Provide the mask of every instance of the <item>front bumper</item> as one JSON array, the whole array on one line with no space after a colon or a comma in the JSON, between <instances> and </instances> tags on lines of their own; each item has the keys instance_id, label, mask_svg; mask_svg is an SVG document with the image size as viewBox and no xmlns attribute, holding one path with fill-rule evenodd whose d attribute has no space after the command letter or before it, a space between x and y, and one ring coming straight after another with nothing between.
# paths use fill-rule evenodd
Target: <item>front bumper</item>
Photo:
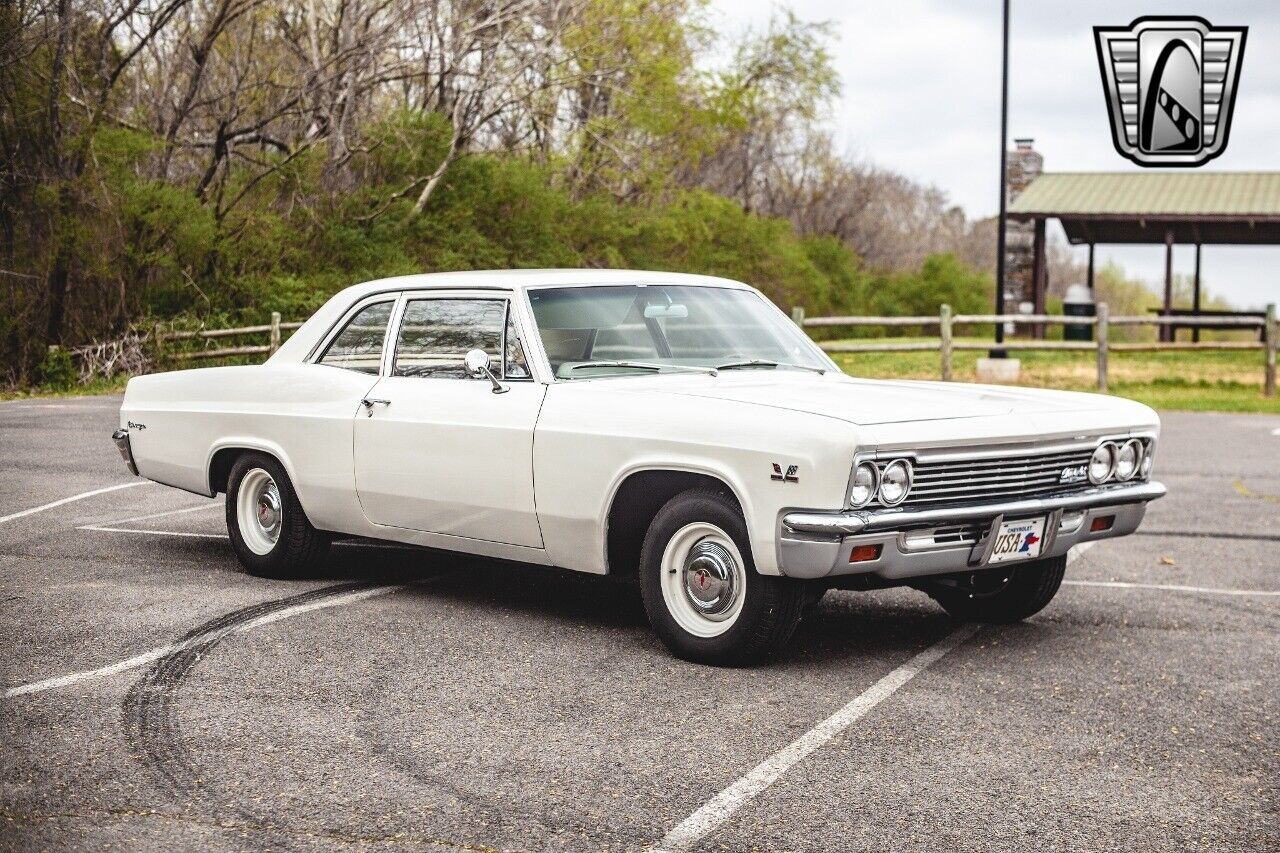
<instances>
[{"instance_id":1,"label":"front bumper","mask_svg":"<svg viewBox=\"0 0 1280 853\"><path fill-rule=\"evenodd\" d=\"M809 579L867 573L894 580L979 569L987 565L992 535L1002 521L1039 517L1047 518L1041 556L1057 557L1081 542L1126 535L1136 530L1145 514L1146 504L1166 494L1165 486L1157 482L1106 485L1081 492L1032 498L927 508L900 508L830 512L788 512L781 518L779 565L786 576ZM855 547L880 545L877 559L850 563L850 555ZM1113 516L1107 528L1093 531L1093 519Z\"/></svg>"},{"instance_id":2,"label":"front bumper","mask_svg":"<svg viewBox=\"0 0 1280 853\"><path fill-rule=\"evenodd\" d=\"M112 435L112 440L116 445L129 471L136 476L138 471L132 452L129 431L123 427L115 431Z\"/></svg>"}]
</instances>

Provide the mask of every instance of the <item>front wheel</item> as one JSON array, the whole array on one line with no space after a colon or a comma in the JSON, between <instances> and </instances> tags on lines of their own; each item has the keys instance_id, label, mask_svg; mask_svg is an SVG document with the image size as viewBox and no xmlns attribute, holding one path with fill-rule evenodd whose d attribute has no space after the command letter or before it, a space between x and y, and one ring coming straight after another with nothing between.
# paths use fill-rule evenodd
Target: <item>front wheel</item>
<instances>
[{"instance_id":1,"label":"front wheel","mask_svg":"<svg viewBox=\"0 0 1280 853\"><path fill-rule=\"evenodd\" d=\"M1019 564L1005 569L988 569L953 579L935 581L924 587L925 591L953 616L959 620L992 623L1013 623L1029 617L1046 607L1058 591L1065 573L1066 555Z\"/></svg>"},{"instance_id":2,"label":"front wheel","mask_svg":"<svg viewBox=\"0 0 1280 853\"><path fill-rule=\"evenodd\" d=\"M284 578L297 577L316 570L328 550L329 536L311 525L302 508L286 472L277 460L262 453L246 453L237 459L229 474L225 506L227 526L233 548L240 562L249 573L265 577Z\"/></svg>"},{"instance_id":3,"label":"front wheel","mask_svg":"<svg viewBox=\"0 0 1280 853\"><path fill-rule=\"evenodd\" d=\"M642 598L652 628L672 653L689 661L717 665L738 665L757 661L779 651L791 637L800 618L805 588L794 580L758 575L751 558L745 522L736 503L722 492L700 489L679 494L661 508L649 526L642 549L640 565Z\"/></svg>"}]
</instances>

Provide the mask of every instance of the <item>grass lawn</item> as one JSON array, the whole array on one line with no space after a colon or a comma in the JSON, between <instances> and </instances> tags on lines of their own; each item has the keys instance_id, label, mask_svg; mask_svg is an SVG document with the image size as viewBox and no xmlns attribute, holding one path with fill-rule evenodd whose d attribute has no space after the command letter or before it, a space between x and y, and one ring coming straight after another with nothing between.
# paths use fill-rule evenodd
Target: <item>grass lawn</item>
<instances>
[{"instance_id":1,"label":"grass lawn","mask_svg":"<svg viewBox=\"0 0 1280 853\"><path fill-rule=\"evenodd\" d=\"M1212 411L1280 414L1280 398L1263 397L1263 352L1259 351L1110 353L1110 392L1163 410ZM1021 352L1021 383L1030 386L1095 392L1096 362L1093 352ZM941 356L936 352L901 352L897 353L832 353L833 358L849 375L874 378L939 380ZM123 390L127 376L63 389L35 388L19 391L0 389L0 399L118 393ZM960 350L952 355L955 380L975 382L976 361L986 353ZM937 340L925 338L894 338L895 342ZM252 363L252 359L237 359L214 363ZM873 342L863 337L858 343Z\"/></svg>"},{"instance_id":2,"label":"grass lawn","mask_svg":"<svg viewBox=\"0 0 1280 853\"><path fill-rule=\"evenodd\" d=\"M1263 397L1263 351L1214 352L1198 351L1148 352L1111 352L1109 360L1109 391L1113 394L1137 400L1158 409L1196 411L1280 413L1280 398ZM1021 360L1021 385L1096 392L1096 356L1089 352L1020 352L1011 354ZM850 375L872 378L940 379L940 354L935 352L899 352L895 353L832 353L832 357ZM955 380L975 382L976 361L986 353L971 351L953 352L953 371ZM924 341L928 338L901 338L893 341ZM859 339L856 343L871 343L869 339Z\"/></svg>"}]
</instances>

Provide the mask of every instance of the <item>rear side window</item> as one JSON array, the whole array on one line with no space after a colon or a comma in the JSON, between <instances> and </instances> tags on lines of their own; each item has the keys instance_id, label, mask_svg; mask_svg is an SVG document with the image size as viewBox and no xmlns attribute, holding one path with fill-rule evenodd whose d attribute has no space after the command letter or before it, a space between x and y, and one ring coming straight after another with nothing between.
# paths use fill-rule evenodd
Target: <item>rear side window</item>
<instances>
[{"instance_id":1,"label":"rear side window","mask_svg":"<svg viewBox=\"0 0 1280 853\"><path fill-rule=\"evenodd\" d=\"M506 321L506 302L502 300L436 298L409 301L405 309L399 332L393 372L393 376L467 379L463 361L468 350L479 349L489 354L496 369L503 361L502 346Z\"/></svg>"},{"instance_id":2,"label":"rear side window","mask_svg":"<svg viewBox=\"0 0 1280 853\"><path fill-rule=\"evenodd\" d=\"M343 329L330 343L318 363L374 375L378 375L382 356L386 329L390 319L394 302L386 301L371 304L361 309L351 318Z\"/></svg>"}]
</instances>

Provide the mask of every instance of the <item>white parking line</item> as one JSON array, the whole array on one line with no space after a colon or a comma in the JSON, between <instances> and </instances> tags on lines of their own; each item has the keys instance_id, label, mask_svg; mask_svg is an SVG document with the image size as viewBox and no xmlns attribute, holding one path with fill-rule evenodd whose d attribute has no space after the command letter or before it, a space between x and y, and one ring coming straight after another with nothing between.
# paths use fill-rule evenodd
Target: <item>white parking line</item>
<instances>
[{"instance_id":1,"label":"white parking line","mask_svg":"<svg viewBox=\"0 0 1280 853\"><path fill-rule=\"evenodd\" d=\"M660 842L651 849L654 853L672 853L689 850L721 825L748 801L762 792L790 768L828 742L893 694L912 679L976 633L978 626L967 623L892 671L840 709L787 746L772 755L734 783L722 791L666 834Z\"/></svg>"},{"instance_id":2,"label":"white parking line","mask_svg":"<svg viewBox=\"0 0 1280 853\"><path fill-rule=\"evenodd\" d=\"M229 539L229 535L183 531L174 531L128 528L100 525L87 525L76 528L80 530L99 532L139 534L145 535L198 538ZM394 550L423 551L425 547L404 543L359 539L341 539L332 543L335 547L340 546Z\"/></svg>"},{"instance_id":3,"label":"white parking line","mask_svg":"<svg viewBox=\"0 0 1280 853\"><path fill-rule=\"evenodd\" d=\"M658 844L650 848L650 853L674 853L688 850L712 833L748 801L761 793L789 769L869 712L917 675L975 634L979 626L967 623L885 676L838 711L774 754L714 797L666 834ZM1084 543L1068 551L1067 564L1071 564L1095 543Z\"/></svg>"},{"instance_id":4,"label":"white parking line","mask_svg":"<svg viewBox=\"0 0 1280 853\"><path fill-rule=\"evenodd\" d=\"M202 511L223 507L215 501L207 504L103 522L99 524L83 525L76 529L103 532L128 533L167 536L186 536L196 538L228 538L227 534L212 534L181 531L169 531L119 527L122 524Z\"/></svg>"},{"instance_id":5,"label":"white parking line","mask_svg":"<svg viewBox=\"0 0 1280 853\"><path fill-rule=\"evenodd\" d=\"M112 526L134 522L148 520L182 514L207 510L216 508L220 508L224 505L216 500L200 505L155 513L112 520L101 522L99 526ZM91 529L91 526L87 525L79 529Z\"/></svg>"},{"instance_id":6,"label":"white parking line","mask_svg":"<svg viewBox=\"0 0 1280 853\"><path fill-rule=\"evenodd\" d=\"M0 524L13 520L35 514L73 502L81 500L97 495L139 486L153 485L152 481L144 480L130 482L89 491L58 500L12 514L0 517Z\"/></svg>"},{"instance_id":7,"label":"white parking line","mask_svg":"<svg viewBox=\"0 0 1280 853\"><path fill-rule=\"evenodd\" d=\"M1280 596L1280 591L1247 590L1166 584L1150 584L1130 582L1075 580L1064 580L1063 585L1106 587L1122 589L1146 589L1193 593L1202 593L1244 596ZM1097 543L1087 542L1076 546L1068 553L1068 565Z\"/></svg>"},{"instance_id":8,"label":"white parking line","mask_svg":"<svg viewBox=\"0 0 1280 853\"><path fill-rule=\"evenodd\" d=\"M141 654L98 669L80 672L13 687L5 690L4 697L9 698L67 686L87 681L99 679L144 666L172 653L196 644L207 643L212 638L232 633L240 633L298 615L317 610L353 603L389 593L405 588L408 584L398 584L363 589L278 610L241 624L229 627L221 634L205 634L193 639L155 648Z\"/></svg>"},{"instance_id":9,"label":"white parking line","mask_svg":"<svg viewBox=\"0 0 1280 853\"><path fill-rule=\"evenodd\" d=\"M82 530L100 532L123 533L178 537L228 539L228 534L219 534L192 532L155 530L106 526L89 525L76 528Z\"/></svg>"},{"instance_id":10,"label":"white parking line","mask_svg":"<svg viewBox=\"0 0 1280 853\"><path fill-rule=\"evenodd\" d=\"M1249 590L1162 584L1150 584L1126 582L1071 580L1063 580L1064 585L1105 587L1125 589L1144 589L1161 590L1194 593L1206 593L1226 595L1249 596L1280 596L1280 591Z\"/></svg>"}]
</instances>

